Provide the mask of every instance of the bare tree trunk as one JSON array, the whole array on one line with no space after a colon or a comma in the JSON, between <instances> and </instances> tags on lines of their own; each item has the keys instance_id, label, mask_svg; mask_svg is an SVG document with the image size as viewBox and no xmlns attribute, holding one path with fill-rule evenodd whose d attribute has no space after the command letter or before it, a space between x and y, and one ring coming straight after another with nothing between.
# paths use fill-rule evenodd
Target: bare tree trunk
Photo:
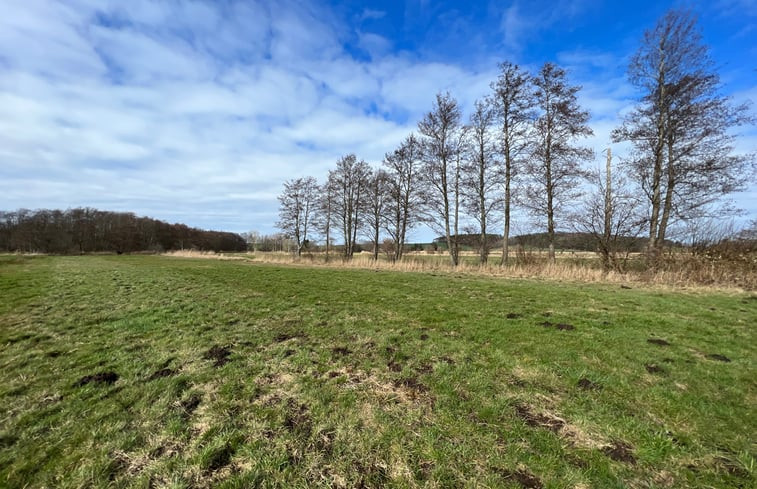
<instances>
[{"instance_id":1,"label":"bare tree trunk","mask_svg":"<svg viewBox=\"0 0 757 489\"><path fill-rule=\"evenodd\" d=\"M554 244L555 240L554 217L554 210L553 203L554 191L552 179L551 156L550 151L551 139L548 135L547 139L546 154L545 160L546 172L545 176L546 180L547 206L547 216L549 251L548 255L549 259L552 263L555 263L555 248Z\"/></svg>"},{"instance_id":2,"label":"bare tree trunk","mask_svg":"<svg viewBox=\"0 0 757 489\"><path fill-rule=\"evenodd\" d=\"M605 271L609 271L611 267L610 256L610 246L612 227L612 215L613 211L612 206L612 191L611 168L612 152L609 146L607 150L606 171L605 198L604 201L604 219L603 240L604 240L602 253L603 259L603 267Z\"/></svg>"},{"instance_id":3,"label":"bare tree trunk","mask_svg":"<svg viewBox=\"0 0 757 489\"><path fill-rule=\"evenodd\" d=\"M675 167L673 160L674 156L674 145L672 132L668 133L668 154L667 177L667 184L664 202L662 204L662 217L659 225L658 236L658 256L663 247L667 228L672 209L672 203L674 195L674 189L676 180Z\"/></svg>"},{"instance_id":4,"label":"bare tree trunk","mask_svg":"<svg viewBox=\"0 0 757 489\"><path fill-rule=\"evenodd\" d=\"M454 222L454 238L453 242L454 246L454 257L453 262L456 267L459 263L459 219L460 197L460 191L459 187L460 179L460 161L459 156L456 160L455 177L455 183L454 187L455 197Z\"/></svg>"},{"instance_id":5,"label":"bare tree trunk","mask_svg":"<svg viewBox=\"0 0 757 489\"><path fill-rule=\"evenodd\" d=\"M511 161L509 151L509 146L506 142L505 157L506 162L505 167L505 192L504 223L503 249L500 265L507 265L509 258L509 245L510 223L511 183Z\"/></svg>"}]
</instances>

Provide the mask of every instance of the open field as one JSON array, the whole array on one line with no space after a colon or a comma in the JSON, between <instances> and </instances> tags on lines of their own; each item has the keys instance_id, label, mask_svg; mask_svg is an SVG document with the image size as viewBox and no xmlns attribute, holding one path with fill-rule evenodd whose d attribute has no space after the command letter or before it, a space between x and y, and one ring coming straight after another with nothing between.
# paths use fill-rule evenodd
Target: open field
<instances>
[{"instance_id":1,"label":"open field","mask_svg":"<svg viewBox=\"0 0 757 489\"><path fill-rule=\"evenodd\" d=\"M678 291L597 283L582 285L536 280L519 280L441 272L408 273L386 270L337 269L156 256L0 257L0 487L475 487L550 488L754 487L757 475L757 333L757 296L751 293Z\"/></svg>"}]
</instances>

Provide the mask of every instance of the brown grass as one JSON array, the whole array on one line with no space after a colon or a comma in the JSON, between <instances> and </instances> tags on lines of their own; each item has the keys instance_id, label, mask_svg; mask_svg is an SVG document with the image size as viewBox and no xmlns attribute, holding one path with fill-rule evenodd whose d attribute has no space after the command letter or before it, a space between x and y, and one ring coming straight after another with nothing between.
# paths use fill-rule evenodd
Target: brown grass
<instances>
[{"instance_id":1,"label":"brown grass","mask_svg":"<svg viewBox=\"0 0 757 489\"><path fill-rule=\"evenodd\" d=\"M400 262L392 262L381 256L375 261L370 253L358 253L350 261L333 253L327 261L324 253L311 253L298 257L290 253L276 252L264 252L241 254L224 254L186 250L167 253L166 256L231 260L241 260L249 262L279 264L296 266L382 270L404 272L443 273L518 279L538 279L576 283L603 283L630 286L646 286L682 288L706 291L714 290L740 292L757 290L757 272L749 267L732 266L727 263L703 262L696 257L682 253L673 257L657 270L639 269L622 273L615 271L603 272L595 254L586 252L568 252L558 255L556 263L551 263L541 255L531 255L528 260L521 261L514 259L506 266L499 266L499 256L493 253L488 264L477 264L471 259L462 261L457 267L452 267L447 256L441 253L430 254L425 252L408 253ZM460 254L463 258L476 256L469 252Z\"/></svg>"}]
</instances>

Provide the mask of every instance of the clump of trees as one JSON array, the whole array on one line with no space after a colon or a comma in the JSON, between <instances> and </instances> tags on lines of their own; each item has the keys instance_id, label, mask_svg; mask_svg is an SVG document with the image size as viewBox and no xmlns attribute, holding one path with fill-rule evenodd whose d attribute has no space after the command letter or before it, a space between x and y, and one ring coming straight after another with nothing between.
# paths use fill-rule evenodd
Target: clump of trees
<instances>
[{"instance_id":1,"label":"clump of trees","mask_svg":"<svg viewBox=\"0 0 757 489\"><path fill-rule=\"evenodd\" d=\"M467 122L458 103L450 93L438 93L429 112L418 122L418 130L385 156L378 169L350 154L340 158L321 186L311 177L286 181L281 198L279 229L297 243L297 253L302 252L308 222L316 223L310 229L325 238L327 257L335 229L341 232L343 258L351 258L360 235L371 241L375 260L381 248L392 260L401 260L408 231L423 223L441 235L452 266L458 265L462 236L478 236L474 244L483 265L493 244L491 229L501 223L504 237L501 264L508 263L513 207L531 216L544 231L550 260L554 262L557 231L577 231L593 236L593 249L601 255L604 269L622 269L623 256L639 242L634 238L647 228L646 249L649 264L654 267L673 225L731 211L721 198L743 188L754 174L755 156L733 153L733 128L752 122L744 105L737 106L721 94L719 81L690 11L673 10L664 15L653 29L647 31L627 70L629 79L639 92L638 102L613 133L614 142L630 141L633 149L622 165L614 165L609 148L604 173L587 171L586 163L594 159L593 151L581 142L594 133L589 126L590 114L577 103L580 86L571 84L564 69L548 62L533 74L510 62L501 63L499 77L491 83L491 93L476 102ZM300 197L307 187L307 200Z\"/></svg>"},{"instance_id":2,"label":"clump of trees","mask_svg":"<svg viewBox=\"0 0 757 489\"><path fill-rule=\"evenodd\" d=\"M183 224L172 224L146 217L139 217L131 213L103 211L90 208L75 208L66 210L34 210L0 211L0 251L12 252L68 253L162 251L189 249L208 251L245 251L248 245L240 235L227 232L207 231L189 227Z\"/></svg>"}]
</instances>

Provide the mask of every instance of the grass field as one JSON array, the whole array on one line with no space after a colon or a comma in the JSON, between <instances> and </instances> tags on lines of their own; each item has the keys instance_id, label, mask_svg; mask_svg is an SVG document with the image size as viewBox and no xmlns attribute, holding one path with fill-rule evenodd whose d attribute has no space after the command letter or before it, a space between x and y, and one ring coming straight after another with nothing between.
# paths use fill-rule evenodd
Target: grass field
<instances>
[{"instance_id":1,"label":"grass field","mask_svg":"<svg viewBox=\"0 0 757 489\"><path fill-rule=\"evenodd\" d=\"M299 267L149 256L34 257L4 256L0 266L0 487L487 487L538 488L755 487L757 451L757 296L748 293L704 292L478 277L467 275Z\"/></svg>"}]
</instances>

